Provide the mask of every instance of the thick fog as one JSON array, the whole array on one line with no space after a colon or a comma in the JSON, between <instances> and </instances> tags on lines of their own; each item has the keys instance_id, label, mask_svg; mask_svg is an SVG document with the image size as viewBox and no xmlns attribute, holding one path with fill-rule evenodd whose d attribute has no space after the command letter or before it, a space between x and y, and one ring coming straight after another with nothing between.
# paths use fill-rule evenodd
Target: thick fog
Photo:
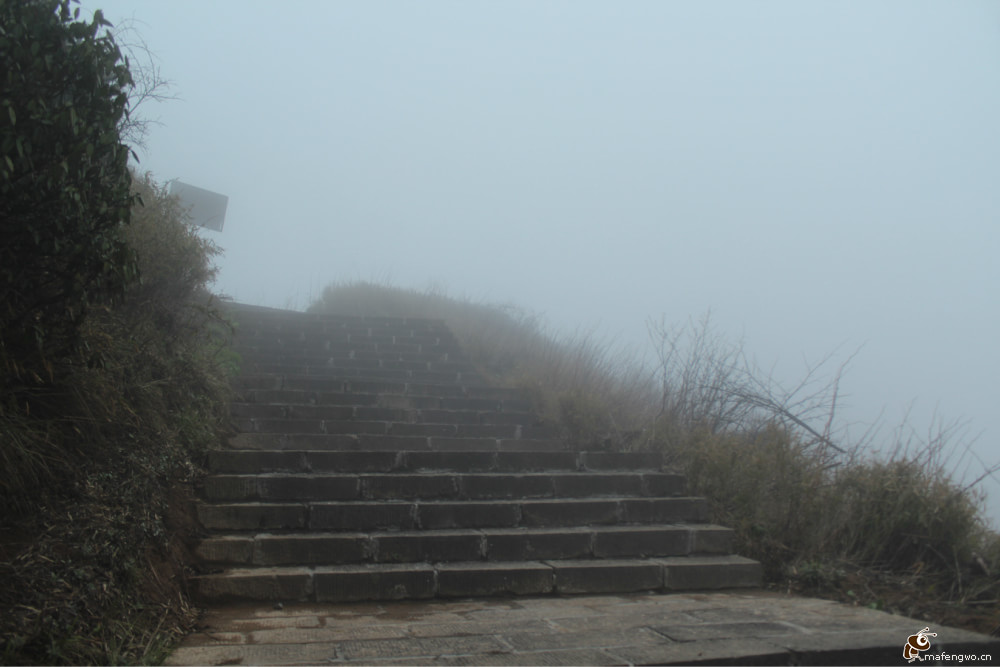
<instances>
[{"instance_id":1,"label":"thick fog","mask_svg":"<svg viewBox=\"0 0 1000 667\"><path fill-rule=\"evenodd\" d=\"M1000 459L1000 430L993 420L1000 364L997 335L1000 308L1000 4L993 2L485 2L146 2L85 0L86 12L101 7L112 23L131 18L179 100L140 107L139 114L156 119L139 165L162 181L174 178L230 197L224 232L208 234L225 249L217 288L240 301L303 309L332 281L371 279L419 289L436 286L453 295L516 304L540 313L560 332L592 327L626 344L645 345L648 316L681 324L710 310L716 327L787 383L833 350L841 361L861 347L842 382L841 417L870 422L884 409L886 438L908 408L911 423L924 435L933 417L970 420L964 436L987 465ZM992 516L1000 517L1000 484L987 479Z\"/></svg>"}]
</instances>

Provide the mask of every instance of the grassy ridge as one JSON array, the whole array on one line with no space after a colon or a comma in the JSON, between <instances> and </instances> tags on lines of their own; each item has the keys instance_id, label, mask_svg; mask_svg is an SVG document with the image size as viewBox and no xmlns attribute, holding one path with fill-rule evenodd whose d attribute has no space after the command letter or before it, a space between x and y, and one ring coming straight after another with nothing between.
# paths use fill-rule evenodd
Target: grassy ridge
<instances>
[{"instance_id":1,"label":"grassy ridge","mask_svg":"<svg viewBox=\"0 0 1000 667\"><path fill-rule=\"evenodd\" d=\"M214 275L211 259L219 251L189 227L175 202L147 176L132 183L144 203L133 208L132 223L122 230L125 242L137 254L141 280L130 286L121 301L91 309L82 325L79 351L51 360L52 373L0 404L0 578L5 582L0 594L0 660L8 664L112 664L161 661L168 646L194 619L184 593L184 568L194 527L186 511L199 460L220 438L228 397L227 368L233 364L226 347L228 327L207 287Z\"/></svg>"},{"instance_id":2,"label":"grassy ridge","mask_svg":"<svg viewBox=\"0 0 1000 667\"><path fill-rule=\"evenodd\" d=\"M961 445L945 427L924 441L904 437L902 428L882 443L871 430L855 440L838 428L835 413L840 369L813 368L792 390L785 390L747 362L742 350L713 333L708 320L677 330L652 321L649 329L659 357L651 366L590 335L560 338L549 335L534 316L515 307L477 303L436 292L420 292L361 282L329 286L309 311L341 314L426 317L446 320L479 370L500 383L530 389L539 413L559 427L569 443L580 448L647 449L662 451L671 464L685 471L694 490L710 498L713 521L735 528L738 553L761 560L771 587L817 594L1000 635L1000 536L989 530L977 488L960 484L946 463Z\"/></svg>"}]
</instances>

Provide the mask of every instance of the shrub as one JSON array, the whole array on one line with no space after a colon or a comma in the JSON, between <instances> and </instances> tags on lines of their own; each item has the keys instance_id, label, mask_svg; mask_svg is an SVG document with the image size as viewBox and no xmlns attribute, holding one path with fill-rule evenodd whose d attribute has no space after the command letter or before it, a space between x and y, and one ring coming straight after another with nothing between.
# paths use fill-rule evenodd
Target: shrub
<instances>
[{"instance_id":1,"label":"shrub","mask_svg":"<svg viewBox=\"0 0 1000 667\"><path fill-rule=\"evenodd\" d=\"M69 0L0 0L0 213L0 485L0 659L5 663L113 663L158 660L168 642L193 618L184 596L185 534L194 528L185 506L200 455L217 441L224 425L228 386L224 369L227 326L207 289L214 274L210 261L217 251L184 222L176 205L148 177L133 180L120 131L129 129L128 102L132 76L99 11L91 23L80 22Z\"/></svg>"},{"instance_id":2,"label":"shrub","mask_svg":"<svg viewBox=\"0 0 1000 667\"><path fill-rule=\"evenodd\" d=\"M978 497L951 480L946 471L915 458L908 459L870 460L836 470L829 497L835 504L831 512L835 520L825 547L857 562L897 570L911 569L949 571L957 565L970 562L982 528Z\"/></svg>"},{"instance_id":3,"label":"shrub","mask_svg":"<svg viewBox=\"0 0 1000 667\"><path fill-rule=\"evenodd\" d=\"M131 210L130 176L127 166L129 150L119 139L118 125L127 116L127 91L132 78L113 39L101 30L108 25L98 11L91 23L77 21L79 9L71 13L69 0L0 0L0 62L4 62L4 75L0 82L0 236L0 397L9 410L15 405L25 408L25 388L52 381L63 358L77 350L81 326L88 308L121 294L135 275L135 260L122 234Z\"/></svg>"},{"instance_id":4,"label":"shrub","mask_svg":"<svg viewBox=\"0 0 1000 667\"><path fill-rule=\"evenodd\" d=\"M117 305L92 308L79 328L83 350L47 392L60 401L60 417L0 413L6 467L0 475L0 499L4 512L0 530L0 574L7 585L0 595L3 662L108 663L153 659L193 618L185 597L184 566L187 559L186 532L195 529L186 512L190 487L206 450L217 445L224 431L229 396L227 326L207 288L214 274L210 259L218 252L185 222L176 204L148 177L134 179L145 206L137 206L125 240L137 257L141 280L132 285Z\"/></svg>"},{"instance_id":5,"label":"shrub","mask_svg":"<svg viewBox=\"0 0 1000 667\"><path fill-rule=\"evenodd\" d=\"M739 553L762 561L769 579L779 578L786 563L813 552L812 543L822 516L824 500L821 491L824 481L823 466L796 435L776 423L770 422L753 431L715 433L708 427L695 428L684 438L665 448L666 457L672 465L685 471L691 488L710 500L712 521L735 529Z\"/></svg>"}]
</instances>

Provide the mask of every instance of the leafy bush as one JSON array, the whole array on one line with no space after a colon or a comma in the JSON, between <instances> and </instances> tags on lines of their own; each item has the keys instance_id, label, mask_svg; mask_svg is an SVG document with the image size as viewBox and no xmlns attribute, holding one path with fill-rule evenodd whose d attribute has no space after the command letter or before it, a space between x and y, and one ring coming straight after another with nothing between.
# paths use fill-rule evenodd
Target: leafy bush
<instances>
[{"instance_id":1,"label":"leafy bush","mask_svg":"<svg viewBox=\"0 0 1000 667\"><path fill-rule=\"evenodd\" d=\"M134 179L127 167L129 152L119 132L132 129L127 112L132 76L99 11L90 23L79 21L68 0L0 0L0 217L0 485L0 659L5 663L115 663L158 659L170 639L192 621L184 595L186 541L194 527L186 505L200 456L221 437L229 391L224 366L227 326L206 288L215 274L210 261L217 251L186 224L175 203L148 178Z\"/></svg>"},{"instance_id":2,"label":"leafy bush","mask_svg":"<svg viewBox=\"0 0 1000 667\"><path fill-rule=\"evenodd\" d=\"M77 21L79 9L71 13L69 0L0 0L0 58L5 72L0 84L0 236L0 400L24 407L24 387L52 382L62 358L78 349L80 328L88 308L121 294L135 275L135 260L121 234L131 211L130 175L127 166L129 150L119 139L118 127L127 114L127 92L132 77L113 39L101 31L107 24L98 11L91 23Z\"/></svg>"},{"instance_id":3,"label":"leafy bush","mask_svg":"<svg viewBox=\"0 0 1000 667\"><path fill-rule=\"evenodd\" d=\"M148 177L135 179L135 191L146 204L136 206L125 240L137 257L141 280L131 286L117 305L91 309L79 328L82 351L59 381L46 389L51 401L59 400L60 418L0 411L2 447L6 466L0 474L0 499L4 512L0 528L0 575L7 585L0 595L3 662L25 663L108 663L150 660L193 621L185 596L184 567L195 525L189 514L190 488L206 450L217 445L225 430L228 399L228 327L207 287L214 274L210 260L219 251L186 223L175 202Z\"/></svg>"}]
</instances>

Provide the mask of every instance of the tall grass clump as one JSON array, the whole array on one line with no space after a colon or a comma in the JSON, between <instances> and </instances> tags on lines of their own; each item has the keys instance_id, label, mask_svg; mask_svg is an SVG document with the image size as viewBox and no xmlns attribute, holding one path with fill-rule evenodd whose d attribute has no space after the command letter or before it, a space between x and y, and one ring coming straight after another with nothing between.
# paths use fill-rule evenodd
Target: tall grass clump
<instances>
[{"instance_id":1,"label":"tall grass clump","mask_svg":"<svg viewBox=\"0 0 1000 667\"><path fill-rule=\"evenodd\" d=\"M805 370L800 381L787 389L748 360L741 346L730 344L714 333L708 320L672 330L660 323L650 324L651 339L657 344L661 407L658 416L644 432L644 447L663 451L670 462L687 472L691 488L709 498L714 521L734 528L738 552L762 561L768 581L807 590L836 590L854 601L866 594L868 604L937 617L958 605L978 606L1000 594L1000 538L988 526L981 494L959 480L956 467L968 448L958 427L939 423L922 439L905 422L887 438L880 438L878 424L855 434L836 419L841 377L847 362L831 369L832 356ZM904 588L895 580L877 594L872 579L889 581L903 576L912 588L895 607L886 602ZM992 614L977 629L997 632L1000 615Z\"/></svg>"},{"instance_id":2,"label":"tall grass clump","mask_svg":"<svg viewBox=\"0 0 1000 667\"><path fill-rule=\"evenodd\" d=\"M553 337L536 316L515 307L452 298L436 291L421 292L364 282L332 284L310 308L311 312L444 319L482 373L497 382L530 390L540 415L561 429L569 447L661 450L668 465L686 472L691 490L709 498L712 521L734 528L737 552L762 561L769 584L831 595L940 620L957 608L988 610L975 629L1000 633L1000 613L985 603L1000 597L1000 538L987 526L981 495L958 480L953 463L966 446L956 429L943 428L923 439L913 437L905 424L884 440L877 424L858 432L841 423L837 416L841 375L852 356L835 367L833 354L806 369L796 384L784 386L749 360L740 344L731 344L714 330L709 318L674 328L659 320L648 323L656 359L648 364L591 335ZM893 606L886 590L902 591L905 600Z\"/></svg>"},{"instance_id":3,"label":"tall grass clump","mask_svg":"<svg viewBox=\"0 0 1000 667\"><path fill-rule=\"evenodd\" d=\"M0 577L5 582L0 594L0 660L9 664L119 664L162 660L169 645L192 621L193 611L187 603L184 568L195 527L188 511L192 485L206 450L216 445L225 430L231 360L228 345L229 327L208 287L216 274L211 260L219 251L190 227L178 205L149 176L133 178L133 193L138 196L128 226L121 229L121 240L136 257L138 277L118 299L91 304L79 326L79 344L61 356L47 354L52 373L26 384L0 404Z\"/></svg>"}]
</instances>

